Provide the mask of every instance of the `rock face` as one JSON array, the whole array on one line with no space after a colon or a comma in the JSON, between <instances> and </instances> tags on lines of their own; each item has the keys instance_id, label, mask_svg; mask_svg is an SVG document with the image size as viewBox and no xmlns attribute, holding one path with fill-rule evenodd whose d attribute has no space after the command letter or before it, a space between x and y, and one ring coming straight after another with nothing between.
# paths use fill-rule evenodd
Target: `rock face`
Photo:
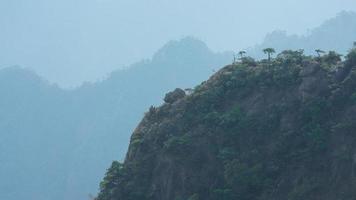
<instances>
[{"instance_id":1,"label":"rock face","mask_svg":"<svg viewBox=\"0 0 356 200\"><path fill-rule=\"evenodd\" d=\"M151 108L133 134L125 162L121 164L115 161L101 184L101 190L97 198L99 200L233 200L283 200L288 199L319 200L350 200L356 197L356 50L352 50L346 61L333 64L327 62L327 56L318 59L304 56L297 52L289 51L284 52L271 62L263 61L254 63L254 68L243 62L227 66L196 88L193 93L185 96L181 95L158 108ZM340 77L339 69L344 74Z\"/></svg>"},{"instance_id":2,"label":"rock face","mask_svg":"<svg viewBox=\"0 0 356 200\"><path fill-rule=\"evenodd\" d=\"M186 96L185 91L179 88L175 89L174 91L167 93L164 99L164 100L166 103L170 103L171 104L180 99Z\"/></svg>"}]
</instances>

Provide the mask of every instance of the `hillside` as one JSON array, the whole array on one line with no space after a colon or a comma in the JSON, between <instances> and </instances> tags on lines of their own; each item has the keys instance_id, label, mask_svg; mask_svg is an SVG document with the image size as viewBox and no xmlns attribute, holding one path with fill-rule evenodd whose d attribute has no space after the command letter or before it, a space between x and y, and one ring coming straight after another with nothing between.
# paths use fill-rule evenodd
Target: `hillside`
<instances>
[{"instance_id":1,"label":"hillside","mask_svg":"<svg viewBox=\"0 0 356 200\"><path fill-rule=\"evenodd\" d=\"M94 195L98 188L97 184L101 179L108 165L114 160L118 159L123 160L128 147L131 134L147 107L160 104L163 101L159 97L176 87L181 86L189 88L199 83L212 74L214 70L231 61L231 53L214 53L202 42L193 38L184 38L184 39L170 42L159 50L152 59L143 61L133 65L124 70L119 70L112 73L108 78L101 82L86 85L72 92L73 102L69 105L73 105L71 114L78 117L78 122L75 130L75 134L80 136L80 142L77 147L75 153L76 156L73 162L70 177L72 177L68 183L69 196L65 199L81 199L90 192ZM179 57L185 58L185 62L176 62ZM82 193L74 198L72 194L77 194L78 191L87 191ZM83 164L90 167L83 168ZM91 174L90 178L87 174Z\"/></svg>"},{"instance_id":2,"label":"hillside","mask_svg":"<svg viewBox=\"0 0 356 200\"><path fill-rule=\"evenodd\" d=\"M148 106L160 104L162 95L168 91L179 86L191 87L199 83L213 73L213 69L231 61L231 53L214 53L202 42L193 38L185 38L178 41L172 41L159 50L152 59L137 63L124 70L118 70L109 75L105 80L95 83L88 83L74 90L64 90L48 83L31 71L18 67L12 67L0 70L0 131L1 135L0 146L0 159L3 164L0 167L0 199L13 200L25 199L30 200L86 200L89 194L97 193L98 183L104 174L106 167L114 160L123 160L129 143L130 134ZM177 62L178 58L184 58L184 62Z\"/></svg>"},{"instance_id":3,"label":"hillside","mask_svg":"<svg viewBox=\"0 0 356 200\"><path fill-rule=\"evenodd\" d=\"M306 54L311 55L315 55L315 49L321 49L327 51L336 51L340 53L345 55L353 42L356 41L356 12L350 12L344 11L339 13L336 17L329 19L324 22L319 26L310 30L303 35L290 35L283 31L275 31L269 34L267 34L262 43L248 49L248 54L253 57L258 58L263 58L264 56L261 50L265 48L272 47L279 51L286 49L290 49L295 50L304 49Z\"/></svg>"},{"instance_id":4,"label":"hillside","mask_svg":"<svg viewBox=\"0 0 356 200\"><path fill-rule=\"evenodd\" d=\"M102 177L108 165L114 160L123 160L127 151L130 135L148 107L162 103L161 97L167 92L177 87L190 88L202 82L221 66L231 62L233 53L217 53L212 51L202 42L196 39L188 37L177 41L171 41L163 47L150 59L136 63L122 70L114 71L101 81L93 83L87 83L78 88L71 90L64 90L47 82L33 72L19 67L12 67L0 70L0 131L1 135L0 146L0 159L4 164L0 166L0 199L15 200L21 199L36 200L70 200L87 199L87 195L97 193L98 183ZM343 53L347 50L355 39L355 13L345 12L335 18L329 20L305 36L292 37L285 34L273 34L267 37L264 43L247 52L249 56L263 57L261 49L265 47L273 47L277 50L305 48L307 54L314 53L314 48L319 47L324 50L335 49ZM15 173L17 178L12 178Z\"/></svg>"},{"instance_id":5,"label":"hillside","mask_svg":"<svg viewBox=\"0 0 356 200\"><path fill-rule=\"evenodd\" d=\"M355 153L356 138L355 134L356 106L356 49L352 49L344 62L333 51L322 57L310 57L296 51L285 51L270 61L264 60L257 62L247 58L238 63L226 66L215 74L207 81L196 87L190 95L179 89L167 94L163 105L159 107L151 107L132 135L129 149L124 163L113 162L101 184L101 191L98 196L97 200L211 200L228 200L232 199L251 200L291 199L316 200L355 199Z\"/></svg>"}]
</instances>

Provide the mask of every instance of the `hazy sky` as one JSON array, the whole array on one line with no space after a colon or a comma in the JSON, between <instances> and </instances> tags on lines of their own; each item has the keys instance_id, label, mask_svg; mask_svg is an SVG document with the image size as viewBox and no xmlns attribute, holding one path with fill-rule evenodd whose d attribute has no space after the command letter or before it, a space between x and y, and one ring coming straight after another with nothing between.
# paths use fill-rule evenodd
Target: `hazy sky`
<instances>
[{"instance_id":1,"label":"hazy sky","mask_svg":"<svg viewBox=\"0 0 356 200\"><path fill-rule=\"evenodd\" d=\"M60 83L63 87L78 84L85 80L94 80L103 76L113 70L150 56L167 41L190 35L200 38L216 51L231 50L251 46L261 41L266 33L280 28L289 32L301 34L312 28L321 24L324 20L334 16L342 10L356 10L356 0L220 0L0 0L0 67L18 65L31 68L51 81Z\"/></svg>"}]
</instances>

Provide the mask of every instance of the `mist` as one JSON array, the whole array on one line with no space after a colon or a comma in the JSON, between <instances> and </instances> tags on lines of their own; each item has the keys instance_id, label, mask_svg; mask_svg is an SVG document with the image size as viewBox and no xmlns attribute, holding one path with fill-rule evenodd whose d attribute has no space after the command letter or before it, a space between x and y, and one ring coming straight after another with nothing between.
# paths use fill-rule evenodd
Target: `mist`
<instances>
[{"instance_id":1,"label":"mist","mask_svg":"<svg viewBox=\"0 0 356 200\"><path fill-rule=\"evenodd\" d=\"M66 88L78 86L84 82L100 80L113 70L122 68L143 59L150 58L159 48L172 39L179 39L185 36L193 36L202 40L213 50L220 52L250 47L263 41L266 34L276 30L285 30L289 34L307 34L309 30L321 24L325 19L333 17L342 10L356 10L356 0L330 0L326 1L318 0L311 1L303 0L241 1L225 0L221 1L203 0L190 1L186 0L175 1L153 0L144 1L132 0L79 0L75 1L65 0L55 0L51 1L41 0L2 0L0 4L0 42L1 46L0 55L0 67L5 67L17 65L32 69L51 82Z\"/></svg>"},{"instance_id":2,"label":"mist","mask_svg":"<svg viewBox=\"0 0 356 200\"><path fill-rule=\"evenodd\" d=\"M239 0L204 1L172 0L0 0L0 200L78 200L147 199L153 200L190 199L228 199L229 191L241 199L249 199L263 191L260 186L268 186L278 191L280 183L271 184L270 180L284 180L274 177L276 171L293 162L287 159L304 159L307 153L319 158L319 148L326 146L328 130L344 134L335 145L329 145L330 151L341 148L324 159L324 166L332 166L338 176L330 176L326 169L325 177L340 180L351 192L340 190L333 199L341 199L338 194L352 194L354 185L348 182L349 173L338 169L349 169L353 175L355 160L354 143L344 143L356 129L354 125L356 85L354 73L356 65L356 0L298 0L243 1ZM311 162L305 160L299 166L299 160L285 172L289 183L297 183L290 190L292 196L317 191L313 180L299 181L301 177L314 178L315 165L311 173L304 171ZM330 165L329 161L335 155L347 155L335 161L338 165ZM289 176L291 171L300 167L301 175ZM264 160L273 154L263 154L276 149L275 159ZM272 176L262 181L261 172ZM157 198L161 191L166 192L165 198ZM240 189L247 185L256 191ZM283 191L275 194L283 196L289 193ZM331 182L320 179L320 185ZM191 185L184 185L191 180Z\"/></svg>"}]
</instances>

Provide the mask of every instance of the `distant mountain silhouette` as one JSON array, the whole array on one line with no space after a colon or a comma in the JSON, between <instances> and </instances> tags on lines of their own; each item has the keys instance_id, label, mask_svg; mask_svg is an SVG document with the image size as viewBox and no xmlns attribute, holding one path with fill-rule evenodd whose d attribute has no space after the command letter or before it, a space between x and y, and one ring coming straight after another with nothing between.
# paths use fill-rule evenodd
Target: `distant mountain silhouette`
<instances>
[{"instance_id":1,"label":"distant mountain silhouette","mask_svg":"<svg viewBox=\"0 0 356 200\"><path fill-rule=\"evenodd\" d=\"M212 74L214 69L230 62L232 53L214 53L202 42L193 38L185 38L181 40L170 42L157 52L151 60L146 60L133 65L126 69L113 72L107 79L97 83L90 83L74 90L63 90L43 80L33 72L19 67L13 67L0 70L0 131L1 135L0 146L0 199L13 200L25 199L32 200L74 200L86 199L89 193L95 194L100 180L111 160L123 159L129 143L130 136L136 124L150 105L158 105L161 101L161 96L167 92L177 87L191 87L198 84Z\"/></svg>"},{"instance_id":2,"label":"distant mountain silhouette","mask_svg":"<svg viewBox=\"0 0 356 200\"><path fill-rule=\"evenodd\" d=\"M233 53L214 53L202 42L196 39L188 37L178 41L171 41L163 47L149 60L144 60L125 69L112 72L107 79L94 83L88 83L74 90L63 90L49 83L31 71L18 67L13 67L0 70L0 178L0 199L13 200L25 199L30 200L79 200L86 199L89 193L97 193L98 184L112 160L119 160L124 158L128 145L130 136L134 128L150 105L157 105L161 103L161 98L165 93L178 87L183 88L193 87L209 77L214 71L231 62ZM336 17L327 21L322 25L305 36L289 36L284 32L275 32L267 36L263 43L248 50L248 55L259 58L264 56L261 50L266 47L272 47L279 51L283 49L305 49L306 53L314 54L314 49L333 50L344 53L352 46L352 42L356 40L356 14L351 12L343 12Z\"/></svg>"},{"instance_id":3,"label":"distant mountain silhouette","mask_svg":"<svg viewBox=\"0 0 356 200\"><path fill-rule=\"evenodd\" d=\"M354 41L356 41L356 12L351 12L343 11L333 18L326 21L318 27L309 31L306 35L289 35L284 31L275 31L267 35L262 43L253 47L248 50L248 54L253 57L258 58L264 57L262 49L270 47L275 48L279 52L285 49L294 49L292 50L304 49L306 54L311 54L315 55L315 49L321 49L327 51L333 50L346 55L347 51L351 48Z\"/></svg>"}]
</instances>

